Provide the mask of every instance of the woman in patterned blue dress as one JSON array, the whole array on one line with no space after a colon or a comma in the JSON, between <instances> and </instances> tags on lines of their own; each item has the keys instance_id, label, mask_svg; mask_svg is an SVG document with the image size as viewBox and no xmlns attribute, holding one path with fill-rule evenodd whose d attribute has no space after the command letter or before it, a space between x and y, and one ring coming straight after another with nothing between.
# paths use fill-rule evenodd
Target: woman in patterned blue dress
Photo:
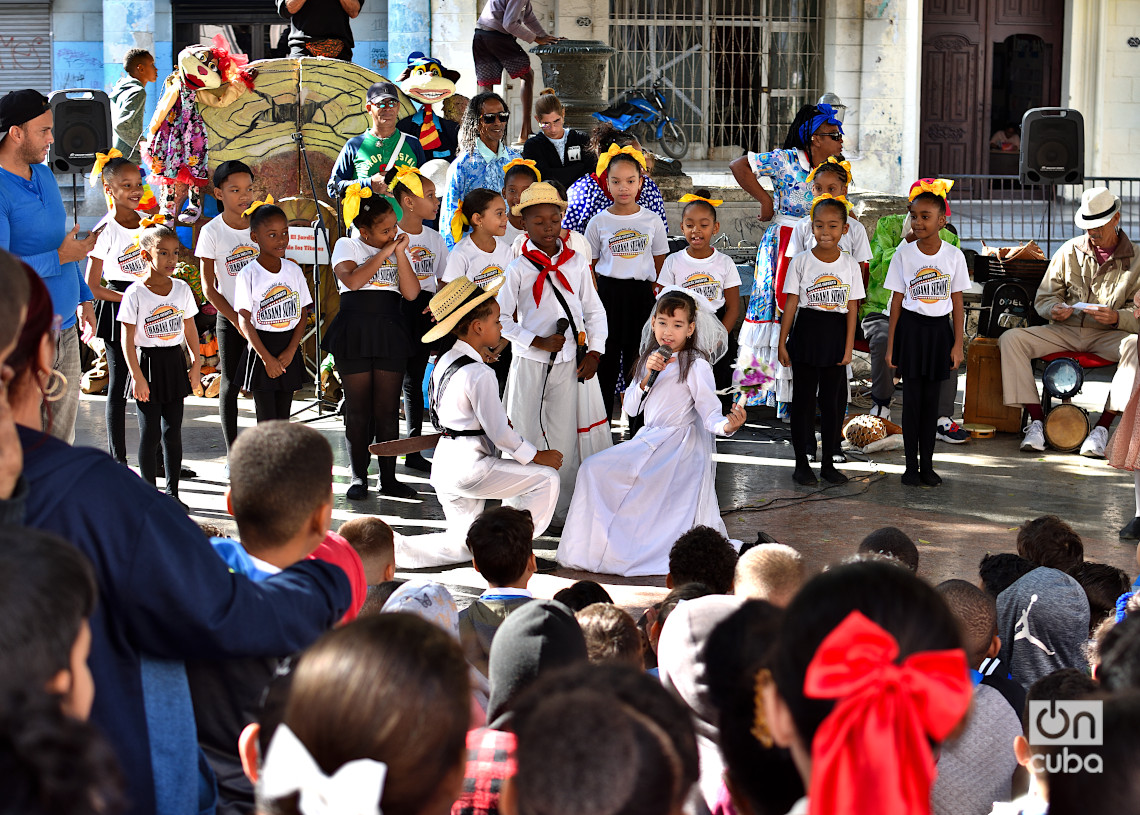
<instances>
[{"instance_id":1,"label":"woman in patterned blue dress","mask_svg":"<svg viewBox=\"0 0 1140 815\"><path fill-rule=\"evenodd\" d=\"M505 139L509 112L502 97L492 92L483 92L471 98L460 127L459 138L460 153L448 169L445 182L439 221L445 242L450 250L456 243L449 228L456 211L467 193L478 188L501 190L505 182L504 166L512 160L521 157L518 152L506 146Z\"/></svg>"},{"instance_id":2,"label":"woman in patterned blue dress","mask_svg":"<svg viewBox=\"0 0 1140 815\"><path fill-rule=\"evenodd\" d=\"M748 405L766 404L777 407L777 414L782 420L787 414L787 405L791 399L791 374L779 365L777 354L781 312L785 296L780 294L789 260L784 254L795 223L809 213L812 197L807 177L813 167L842 152L843 126L829 104L803 106L791 126L782 149L760 154L750 152L732 162L730 168L741 187L761 203L761 220L772 221L757 249L755 279L739 341L741 355L753 354L758 360L772 364L777 369L777 388L749 399ZM760 178L768 178L773 184L776 200L760 183Z\"/></svg>"},{"instance_id":3,"label":"woman in patterned blue dress","mask_svg":"<svg viewBox=\"0 0 1140 815\"><path fill-rule=\"evenodd\" d=\"M563 218L563 228L584 234L591 217L612 205L613 201L595 173L589 173L571 185L567 192L568 208ZM613 143L621 147L630 146L643 150L634 136L607 123L596 125L591 134L590 148L596 156L605 153ZM663 198L658 187L651 178L645 177L637 202L641 206L659 215L668 231L668 225Z\"/></svg>"}]
</instances>

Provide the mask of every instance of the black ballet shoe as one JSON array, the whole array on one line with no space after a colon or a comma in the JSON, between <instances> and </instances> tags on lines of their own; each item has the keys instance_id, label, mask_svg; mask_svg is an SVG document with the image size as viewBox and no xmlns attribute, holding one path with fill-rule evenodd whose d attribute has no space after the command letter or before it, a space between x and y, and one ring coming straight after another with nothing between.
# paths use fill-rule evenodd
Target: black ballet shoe
<instances>
[{"instance_id":1,"label":"black ballet shoe","mask_svg":"<svg viewBox=\"0 0 1140 815\"><path fill-rule=\"evenodd\" d=\"M1124 528L1119 531L1119 539L1123 541L1133 541L1140 540L1140 516L1132 519Z\"/></svg>"},{"instance_id":2,"label":"black ballet shoe","mask_svg":"<svg viewBox=\"0 0 1140 815\"><path fill-rule=\"evenodd\" d=\"M385 496L404 499L413 499L418 497L417 491L409 485L396 480L391 481L393 482L379 485L379 493Z\"/></svg>"},{"instance_id":3,"label":"black ballet shoe","mask_svg":"<svg viewBox=\"0 0 1140 815\"><path fill-rule=\"evenodd\" d=\"M404 466L410 469L425 473L431 473L432 463L421 454L417 452L408 454L405 458Z\"/></svg>"},{"instance_id":4,"label":"black ballet shoe","mask_svg":"<svg viewBox=\"0 0 1140 815\"><path fill-rule=\"evenodd\" d=\"M849 478L835 468L825 466L821 468L820 475L821 478L832 484L841 484L849 482Z\"/></svg>"},{"instance_id":5,"label":"black ballet shoe","mask_svg":"<svg viewBox=\"0 0 1140 815\"><path fill-rule=\"evenodd\" d=\"M814 473L806 462L799 462L796 466L792 475L793 481L797 484L804 486L814 486L818 485L818 480Z\"/></svg>"},{"instance_id":6,"label":"black ballet shoe","mask_svg":"<svg viewBox=\"0 0 1140 815\"><path fill-rule=\"evenodd\" d=\"M357 478L353 478L351 483L346 493L346 497L350 500L364 500L368 495L368 490L364 479Z\"/></svg>"},{"instance_id":7,"label":"black ballet shoe","mask_svg":"<svg viewBox=\"0 0 1140 815\"><path fill-rule=\"evenodd\" d=\"M931 469L920 470L919 478L922 484L927 486L934 487L940 486L943 483L941 478L936 472Z\"/></svg>"},{"instance_id":8,"label":"black ballet shoe","mask_svg":"<svg viewBox=\"0 0 1140 815\"><path fill-rule=\"evenodd\" d=\"M908 468L901 476L901 483L906 486L919 486L921 483L919 472Z\"/></svg>"}]
</instances>

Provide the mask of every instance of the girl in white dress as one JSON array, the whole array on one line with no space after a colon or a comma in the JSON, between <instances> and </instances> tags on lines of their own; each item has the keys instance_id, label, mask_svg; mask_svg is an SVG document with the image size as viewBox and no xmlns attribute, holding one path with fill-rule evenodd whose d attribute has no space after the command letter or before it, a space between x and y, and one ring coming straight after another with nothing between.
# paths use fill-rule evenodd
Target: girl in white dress
<instances>
[{"instance_id":1,"label":"girl in white dress","mask_svg":"<svg viewBox=\"0 0 1140 815\"><path fill-rule=\"evenodd\" d=\"M631 416L644 412L645 424L632 440L595 454L582 463L557 556L563 566L626 576L667 574L669 549L680 535L697 525L707 525L725 534L715 493L714 435L731 435L746 421L744 408L735 404L728 416L722 416L709 356L700 350L717 346L724 351L723 329L705 300L700 330L720 335L714 343L698 338L698 297L675 288L663 289L652 312L652 339L644 347L624 399L624 411ZM672 355L667 358L659 351L667 347Z\"/></svg>"}]
</instances>

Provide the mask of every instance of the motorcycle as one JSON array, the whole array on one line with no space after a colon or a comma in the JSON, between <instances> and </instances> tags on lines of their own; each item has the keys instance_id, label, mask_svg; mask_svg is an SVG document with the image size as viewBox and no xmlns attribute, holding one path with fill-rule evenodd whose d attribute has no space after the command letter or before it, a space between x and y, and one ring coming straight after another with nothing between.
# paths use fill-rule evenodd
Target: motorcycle
<instances>
[{"instance_id":1,"label":"motorcycle","mask_svg":"<svg viewBox=\"0 0 1140 815\"><path fill-rule=\"evenodd\" d=\"M662 152L673 159L682 159L687 153L689 142L686 134L678 122L669 116L666 100L662 90L664 83L659 76L653 83L648 93L642 93L637 88L622 93L608 109L591 114L594 118L611 124L620 130L627 131L635 129L640 141L645 142L646 132L651 131Z\"/></svg>"}]
</instances>

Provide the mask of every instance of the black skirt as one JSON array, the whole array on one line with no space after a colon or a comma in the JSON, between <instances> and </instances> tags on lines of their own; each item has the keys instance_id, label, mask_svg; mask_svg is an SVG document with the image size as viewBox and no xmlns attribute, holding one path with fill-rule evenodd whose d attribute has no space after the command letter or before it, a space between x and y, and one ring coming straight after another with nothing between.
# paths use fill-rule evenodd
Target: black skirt
<instances>
[{"instance_id":1,"label":"black skirt","mask_svg":"<svg viewBox=\"0 0 1140 815\"><path fill-rule=\"evenodd\" d=\"M307 374L304 365L303 354L299 347L281 377L270 378L261 359L253 349L247 344L238 370L242 372L243 389L250 391L283 391L294 392L307 382ZM267 351L275 356L283 352L288 346L294 331L271 332L258 329L257 334Z\"/></svg>"},{"instance_id":2,"label":"black skirt","mask_svg":"<svg viewBox=\"0 0 1140 815\"><path fill-rule=\"evenodd\" d=\"M150 389L149 401L153 403L180 401L192 393L182 344L170 347L136 347L140 369ZM133 397L134 378L128 377L126 396Z\"/></svg>"},{"instance_id":3,"label":"black skirt","mask_svg":"<svg viewBox=\"0 0 1140 815\"><path fill-rule=\"evenodd\" d=\"M96 318L96 327L95 336L107 342L121 342L121 324L117 319L120 303L106 300L95 300L94 310ZM122 294L130 286L131 282L120 280L106 281L106 288Z\"/></svg>"},{"instance_id":4,"label":"black skirt","mask_svg":"<svg viewBox=\"0 0 1140 815\"><path fill-rule=\"evenodd\" d=\"M895 331L892 353L892 360L901 377L942 381L951 376L951 352L953 345L953 329L950 315L935 317L922 315L904 308L899 315Z\"/></svg>"},{"instance_id":5,"label":"black skirt","mask_svg":"<svg viewBox=\"0 0 1140 815\"><path fill-rule=\"evenodd\" d=\"M794 323L787 342L788 351L793 364L807 365L815 367L837 366L844 357L846 338L847 314L804 307L796 310Z\"/></svg>"},{"instance_id":6,"label":"black skirt","mask_svg":"<svg viewBox=\"0 0 1140 815\"><path fill-rule=\"evenodd\" d=\"M322 340L321 348L334 356L339 372L352 373L372 369L402 371L413 351L413 345L408 332L408 318L401 304L406 300L396 292L355 292L341 293L340 309Z\"/></svg>"}]
</instances>

